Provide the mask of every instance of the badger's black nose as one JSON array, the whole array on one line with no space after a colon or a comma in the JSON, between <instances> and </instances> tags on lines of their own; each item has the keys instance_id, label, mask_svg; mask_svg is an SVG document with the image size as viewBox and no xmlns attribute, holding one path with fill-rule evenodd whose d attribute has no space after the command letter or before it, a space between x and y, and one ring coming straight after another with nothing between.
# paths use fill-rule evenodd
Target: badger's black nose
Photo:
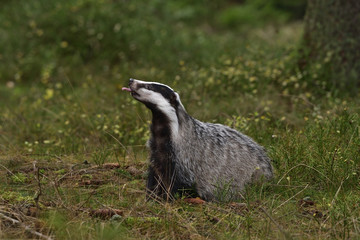
<instances>
[{"instance_id":1,"label":"badger's black nose","mask_svg":"<svg viewBox=\"0 0 360 240\"><path fill-rule=\"evenodd\" d=\"M130 78L129 81L129 85L133 83L134 79L132 78Z\"/></svg>"}]
</instances>

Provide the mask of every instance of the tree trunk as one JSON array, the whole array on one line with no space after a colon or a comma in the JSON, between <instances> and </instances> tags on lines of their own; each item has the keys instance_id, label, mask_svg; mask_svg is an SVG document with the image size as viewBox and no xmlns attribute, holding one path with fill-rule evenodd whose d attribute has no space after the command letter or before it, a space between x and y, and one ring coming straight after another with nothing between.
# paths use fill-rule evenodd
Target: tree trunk
<instances>
[{"instance_id":1,"label":"tree trunk","mask_svg":"<svg viewBox=\"0 0 360 240\"><path fill-rule=\"evenodd\" d=\"M306 71L311 74L315 81L326 81L326 85L332 89L345 90L352 94L357 93L360 86L360 0L308 0L308 4L305 19L305 26L303 52L302 60L299 65Z\"/></svg>"}]
</instances>

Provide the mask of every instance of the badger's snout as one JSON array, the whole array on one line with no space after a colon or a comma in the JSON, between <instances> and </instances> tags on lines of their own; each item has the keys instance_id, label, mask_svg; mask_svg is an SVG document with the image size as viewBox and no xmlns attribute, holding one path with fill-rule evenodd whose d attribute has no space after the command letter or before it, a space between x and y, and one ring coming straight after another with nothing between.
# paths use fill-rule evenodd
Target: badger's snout
<instances>
[{"instance_id":1,"label":"badger's snout","mask_svg":"<svg viewBox=\"0 0 360 240\"><path fill-rule=\"evenodd\" d=\"M134 81L136 81L132 78L129 79L129 84L128 86L130 87L123 87L122 89L123 91L127 91L133 93L135 89L134 86Z\"/></svg>"},{"instance_id":2,"label":"badger's snout","mask_svg":"<svg viewBox=\"0 0 360 240\"><path fill-rule=\"evenodd\" d=\"M134 80L135 79L131 78L129 80L129 86L131 89L132 84L133 86L134 81Z\"/></svg>"},{"instance_id":3,"label":"badger's snout","mask_svg":"<svg viewBox=\"0 0 360 240\"><path fill-rule=\"evenodd\" d=\"M130 88L132 92L136 92L140 87L139 82L141 82L141 81L131 78L129 80L129 88Z\"/></svg>"},{"instance_id":4,"label":"badger's snout","mask_svg":"<svg viewBox=\"0 0 360 240\"><path fill-rule=\"evenodd\" d=\"M129 80L129 87L123 87L122 89L123 91L127 91L131 93L132 96L136 99L138 99L140 95L139 91L138 93L139 87L138 80L131 78Z\"/></svg>"},{"instance_id":5,"label":"badger's snout","mask_svg":"<svg viewBox=\"0 0 360 240\"><path fill-rule=\"evenodd\" d=\"M129 87L122 88L122 90L130 92L132 97L139 101L143 103L148 107L153 107L152 108L161 106L164 108L165 105L169 109L173 109L173 106L171 106L176 100L176 93L169 87L163 84L154 82L148 82L131 78L129 80Z\"/></svg>"}]
</instances>

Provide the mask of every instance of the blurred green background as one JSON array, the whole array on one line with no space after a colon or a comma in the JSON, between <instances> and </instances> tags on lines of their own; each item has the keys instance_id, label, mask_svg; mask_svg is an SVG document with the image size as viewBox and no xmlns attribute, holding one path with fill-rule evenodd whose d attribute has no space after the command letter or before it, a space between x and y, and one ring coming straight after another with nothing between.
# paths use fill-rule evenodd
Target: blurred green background
<instances>
[{"instance_id":1,"label":"blurred green background","mask_svg":"<svg viewBox=\"0 0 360 240\"><path fill-rule=\"evenodd\" d=\"M248 134L261 143L271 145L271 136L288 128L300 129L307 125L307 120L321 121L328 112L334 113L338 107L356 104L355 97L348 98L346 93L334 87L328 77L329 62L334 58L334 52L319 56L319 60L306 69L300 64L304 57L303 38L303 20L306 8L306 0L288 1L281 0L227 1L148 1L74 0L54 1L41 0L37 1L9 1L3 4L0 10L0 150L5 153L58 154L79 154L81 159L86 158L84 154L105 151L126 154L127 146L143 147L149 135L150 112L120 89L127 85L129 77L166 83L179 92L184 105L190 114L201 120L228 124ZM347 107L356 112L357 108Z\"/></svg>"},{"instance_id":2,"label":"blurred green background","mask_svg":"<svg viewBox=\"0 0 360 240\"><path fill-rule=\"evenodd\" d=\"M107 129L126 145L143 144L149 118L137 110L142 107L120 90L127 82L130 77L166 83L179 91L184 102L190 113L204 120L225 121L229 116L257 111L250 102L238 108L238 101L255 101L254 96L275 91L289 93L306 87L300 72L296 70L296 48L301 35L301 22L305 9L305 0L288 2L280 0L264 1L139 1L81 0L51 1L42 0L38 1L10 1L3 3L0 12L0 96L2 115L0 124L2 128L2 149L17 148L26 141L43 143L46 139L58 145L55 149L67 152L83 151L85 138L97 146L101 142L114 139L100 130ZM241 100L243 95L248 95L249 100ZM274 100L261 100L268 103Z\"/></svg>"},{"instance_id":3,"label":"blurred green background","mask_svg":"<svg viewBox=\"0 0 360 240\"><path fill-rule=\"evenodd\" d=\"M58 82L64 79L61 74L67 74L75 85L82 76L92 72L116 72L127 77L137 68L154 67L170 73L176 70L177 63L181 60L189 64L203 65L214 62L223 54L237 56L243 51L248 36L253 28L279 24L302 19L305 9L305 0L290 1L275 0L267 1L260 0L250 1L140 1L43 1L9 1L3 4L0 11L1 23L1 76L1 81L32 82L47 81ZM237 40L229 36L230 33L237 36ZM114 75L106 81L114 81ZM123 76L117 76L118 81Z\"/></svg>"}]
</instances>

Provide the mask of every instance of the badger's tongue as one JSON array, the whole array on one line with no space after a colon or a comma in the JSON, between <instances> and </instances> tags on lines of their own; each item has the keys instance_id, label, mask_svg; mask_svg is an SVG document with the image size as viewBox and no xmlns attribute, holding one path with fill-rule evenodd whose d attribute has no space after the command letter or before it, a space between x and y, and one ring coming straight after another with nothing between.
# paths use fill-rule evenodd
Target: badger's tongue
<instances>
[{"instance_id":1,"label":"badger's tongue","mask_svg":"<svg viewBox=\"0 0 360 240\"><path fill-rule=\"evenodd\" d=\"M130 88L124 87L123 86L122 90L125 91L131 92L132 90Z\"/></svg>"}]
</instances>

